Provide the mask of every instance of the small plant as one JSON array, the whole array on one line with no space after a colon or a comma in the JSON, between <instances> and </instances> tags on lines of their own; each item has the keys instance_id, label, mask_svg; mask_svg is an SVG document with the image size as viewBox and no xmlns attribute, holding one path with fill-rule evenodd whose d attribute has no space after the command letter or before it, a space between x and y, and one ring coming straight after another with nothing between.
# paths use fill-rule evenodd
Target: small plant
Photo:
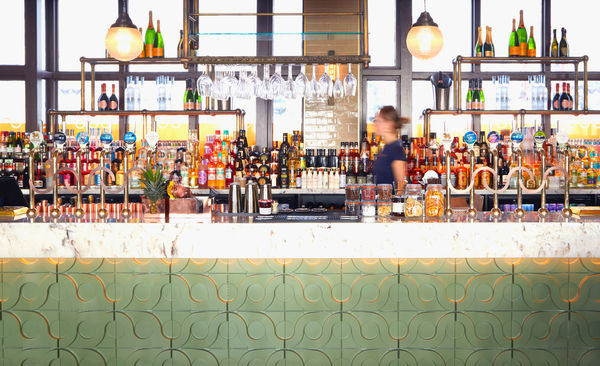
<instances>
[{"instance_id":1,"label":"small plant","mask_svg":"<svg viewBox=\"0 0 600 366\"><path fill-rule=\"evenodd\" d=\"M141 181L144 186L144 194L146 198L150 201L150 207L151 213L156 213L156 202L160 200L165 198L167 194L167 187L169 182L163 175L162 170L158 166L154 171L149 163L142 171L142 176Z\"/></svg>"}]
</instances>

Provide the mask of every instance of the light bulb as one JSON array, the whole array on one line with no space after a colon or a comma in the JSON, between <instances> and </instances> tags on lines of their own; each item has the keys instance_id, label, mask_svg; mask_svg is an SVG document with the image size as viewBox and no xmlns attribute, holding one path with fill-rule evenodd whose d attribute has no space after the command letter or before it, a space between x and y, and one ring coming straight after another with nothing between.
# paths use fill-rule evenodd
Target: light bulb
<instances>
[{"instance_id":1,"label":"light bulb","mask_svg":"<svg viewBox=\"0 0 600 366\"><path fill-rule=\"evenodd\" d=\"M110 27L105 38L105 45L111 57L121 61L129 61L137 57L141 52L143 48L143 42L141 34L137 29L128 27Z\"/></svg>"},{"instance_id":2,"label":"light bulb","mask_svg":"<svg viewBox=\"0 0 600 366\"><path fill-rule=\"evenodd\" d=\"M429 59L438 55L443 46L443 37L441 32L437 26L413 26L407 36L407 46L411 54L415 57L421 59Z\"/></svg>"}]
</instances>

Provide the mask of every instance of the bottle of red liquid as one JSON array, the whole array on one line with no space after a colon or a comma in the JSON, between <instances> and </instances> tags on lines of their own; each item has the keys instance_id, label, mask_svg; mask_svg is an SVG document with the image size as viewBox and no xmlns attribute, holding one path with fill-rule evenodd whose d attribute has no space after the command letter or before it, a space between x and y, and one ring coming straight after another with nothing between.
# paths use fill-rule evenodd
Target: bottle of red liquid
<instances>
[{"instance_id":1,"label":"bottle of red liquid","mask_svg":"<svg viewBox=\"0 0 600 366\"><path fill-rule=\"evenodd\" d=\"M230 155L228 159L227 163L225 167L225 188L228 188L233 181L234 179L235 172L235 168L232 162L234 158Z\"/></svg>"}]
</instances>

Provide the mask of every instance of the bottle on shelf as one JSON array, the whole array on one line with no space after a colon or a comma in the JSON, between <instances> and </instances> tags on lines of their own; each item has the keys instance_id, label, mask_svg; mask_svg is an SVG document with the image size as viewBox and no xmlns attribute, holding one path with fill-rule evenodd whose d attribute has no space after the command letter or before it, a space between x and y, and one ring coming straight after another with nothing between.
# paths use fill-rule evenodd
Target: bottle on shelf
<instances>
[{"instance_id":1,"label":"bottle on shelf","mask_svg":"<svg viewBox=\"0 0 600 366\"><path fill-rule=\"evenodd\" d=\"M112 93L109 99L109 110L114 111L118 110L118 107L119 103L115 93L115 84L112 84Z\"/></svg>"},{"instance_id":2,"label":"bottle on shelf","mask_svg":"<svg viewBox=\"0 0 600 366\"><path fill-rule=\"evenodd\" d=\"M194 110L195 108L194 93L192 86L192 79L186 79L186 91L184 92L183 101L183 109L187 111L190 110Z\"/></svg>"},{"instance_id":3,"label":"bottle on shelf","mask_svg":"<svg viewBox=\"0 0 600 366\"><path fill-rule=\"evenodd\" d=\"M530 35L527 44L527 56L530 57L536 57L536 45L534 37L533 25L530 28Z\"/></svg>"},{"instance_id":4,"label":"bottle on shelf","mask_svg":"<svg viewBox=\"0 0 600 366\"><path fill-rule=\"evenodd\" d=\"M517 20L513 19L513 25L511 33L509 37L508 52L508 56L511 57L516 57L520 56L520 46L519 37L517 33L516 26L516 21Z\"/></svg>"},{"instance_id":5,"label":"bottle on shelf","mask_svg":"<svg viewBox=\"0 0 600 366\"><path fill-rule=\"evenodd\" d=\"M144 58L145 56L145 44L144 46L140 52L140 55L139 53L138 58ZM138 27L140 28L138 29L141 37L144 38L143 31L142 27Z\"/></svg>"},{"instance_id":6,"label":"bottle on shelf","mask_svg":"<svg viewBox=\"0 0 600 366\"><path fill-rule=\"evenodd\" d=\"M164 42L163 37L161 33L160 26L160 20L157 20L157 28L154 36L153 43L153 51L152 57L159 58L164 58Z\"/></svg>"},{"instance_id":7,"label":"bottle on shelf","mask_svg":"<svg viewBox=\"0 0 600 366\"><path fill-rule=\"evenodd\" d=\"M475 46L474 55L476 57L483 57L483 49L484 45L482 41L481 31L481 27L478 27L478 38L477 42Z\"/></svg>"},{"instance_id":8,"label":"bottle on shelf","mask_svg":"<svg viewBox=\"0 0 600 366\"><path fill-rule=\"evenodd\" d=\"M520 17L519 26L517 30L517 34L519 39L519 56L524 57L528 56L528 46L527 33L526 29L524 25L523 12L523 10L520 10Z\"/></svg>"},{"instance_id":9,"label":"bottle on shelf","mask_svg":"<svg viewBox=\"0 0 600 366\"><path fill-rule=\"evenodd\" d=\"M560 91L560 84L558 83L556 83L556 92L552 100L552 110L561 110L561 104L560 100L561 96Z\"/></svg>"},{"instance_id":10,"label":"bottle on shelf","mask_svg":"<svg viewBox=\"0 0 600 366\"><path fill-rule=\"evenodd\" d=\"M574 108L574 99L570 92L570 83L567 83L567 96L569 99L569 110L573 110Z\"/></svg>"},{"instance_id":11,"label":"bottle on shelf","mask_svg":"<svg viewBox=\"0 0 600 366\"><path fill-rule=\"evenodd\" d=\"M149 21L145 36L144 48L145 52L145 57L150 58L154 57L154 53L153 49L154 45L154 40L156 32L155 31L153 25L152 15L152 11L149 11Z\"/></svg>"},{"instance_id":12,"label":"bottle on shelf","mask_svg":"<svg viewBox=\"0 0 600 366\"><path fill-rule=\"evenodd\" d=\"M101 86L101 94L98 100L98 111L108 111L109 109L109 102L110 104L109 98L106 93L106 83L102 83Z\"/></svg>"},{"instance_id":13,"label":"bottle on shelf","mask_svg":"<svg viewBox=\"0 0 600 366\"><path fill-rule=\"evenodd\" d=\"M180 30L180 37L177 48L177 56L178 58L182 58L184 57L183 50L184 52L183 41L183 30Z\"/></svg>"},{"instance_id":14,"label":"bottle on shelf","mask_svg":"<svg viewBox=\"0 0 600 366\"><path fill-rule=\"evenodd\" d=\"M472 110L473 108L473 79L470 79L468 82L468 90L466 96L466 110Z\"/></svg>"},{"instance_id":15,"label":"bottle on shelf","mask_svg":"<svg viewBox=\"0 0 600 366\"><path fill-rule=\"evenodd\" d=\"M479 110L485 110L485 98L482 86L482 79L480 79L478 80L479 90Z\"/></svg>"},{"instance_id":16,"label":"bottle on shelf","mask_svg":"<svg viewBox=\"0 0 600 366\"><path fill-rule=\"evenodd\" d=\"M556 35L556 29L553 29L553 39L550 46L549 55L551 57L555 57L553 58L559 57L559 46Z\"/></svg>"},{"instance_id":17,"label":"bottle on shelf","mask_svg":"<svg viewBox=\"0 0 600 366\"><path fill-rule=\"evenodd\" d=\"M560 110L569 110L570 103L570 99L567 93L567 83L563 81L562 88L562 94L560 95L559 102Z\"/></svg>"},{"instance_id":18,"label":"bottle on shelf","mask_svg":"<svg viewBox=\"0 0 600 366\"><path fill-rule=\"evenodd\" d=\"M559 45L559 57L569 57L569 48L566 37L566 28L562 27L561 30L562 36Z\"/></svg>"},{"instance_id":19,"label":"bottle on shelf","mask_svg":"<svg viewBox=\"0 0 600 366\"><path fill-rule=\"evenodd\" d=\"M486 57L495 57L495 49L493 44L491 32L492 32L492 28L488 26L486 26L486 38L485 42L483 46L483 56Z\"/></svg>"}]
</instances>

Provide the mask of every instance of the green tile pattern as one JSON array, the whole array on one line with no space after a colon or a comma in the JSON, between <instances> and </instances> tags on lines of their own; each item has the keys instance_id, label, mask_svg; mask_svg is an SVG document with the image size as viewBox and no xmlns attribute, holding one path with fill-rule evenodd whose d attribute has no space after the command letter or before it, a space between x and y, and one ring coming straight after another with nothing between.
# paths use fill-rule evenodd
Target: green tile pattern
<instances>
[{"instance_id":1,"label":"green tile pattern","mask_svg":"<svg viewBox=\"0 0 600 366\"><path fill-rule=\"evenodd\" d=\"M27 365L286 365L390 365L553 365L600 366L600 259L296 259L292 260L226 259L4 259L0 260L0 366Z\"/></svg>"}]
</instances>

